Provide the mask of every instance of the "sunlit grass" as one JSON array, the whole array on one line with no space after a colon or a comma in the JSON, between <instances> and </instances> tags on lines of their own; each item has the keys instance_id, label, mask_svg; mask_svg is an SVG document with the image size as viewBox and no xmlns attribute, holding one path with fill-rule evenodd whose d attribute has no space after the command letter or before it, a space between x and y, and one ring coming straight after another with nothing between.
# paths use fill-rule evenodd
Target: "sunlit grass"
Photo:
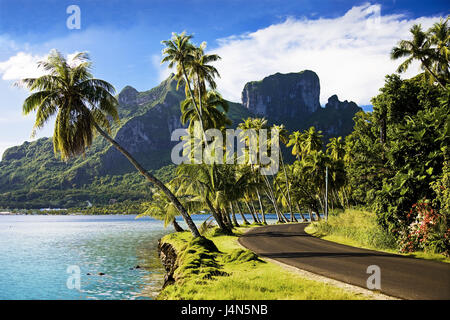
<instances>
[{"instance_id":1,"label":"sunlit grass","mask_svg":"<svg viewBox=\"0 0 450 320\"><path fill-rule=\"evenodd\" d=\"M399 253L396 246L395 240L392 235L381 229L376 222L376 218L375 213L361 210L349 209L338 214L330 214L328 222L322 221L312 223L304 230L308 233L326 240L335 242L351 246L393 253L411 257L425 259L450 263L450 258L443 256L445 255L435 253L418 251L410 253Z\"/></svg>"},{"instance_id":2,"label":"sunlit grass","mask_svg":"<svg viewBox=\"0 0 450 320\"><path fill-rule=\"evenodd\" d=\"M307 279L274 263L262 261L251 252L242 248L238 242L238 236L243 234L248 228L243 227L235 229L235 236L215 234L215 229L206 236L213 241L220 252L207 252L192 242L192 235L188 232L176 233L165 236L161 241L171 243L177 250L179 267L176 272L177 282L165 288L160 294L158 299L216 299L233 300L252 299L256 300L277 299L287 300L294 299L362 299L366 298L359 294L353 293L329 284ZM222 275L215 276L218 270ZM195 268L194 265L200 266Z\"/></svg>"}]
</instances>

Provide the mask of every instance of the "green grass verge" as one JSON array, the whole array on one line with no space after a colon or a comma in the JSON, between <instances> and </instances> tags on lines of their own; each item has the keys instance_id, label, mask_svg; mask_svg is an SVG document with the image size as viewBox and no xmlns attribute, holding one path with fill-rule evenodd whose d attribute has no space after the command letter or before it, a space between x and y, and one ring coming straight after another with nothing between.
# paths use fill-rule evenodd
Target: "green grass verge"
<instances>
[{"instance_id":1,"label":"green grass verge","mask_svg":"<svg viewBox=\"0 0 450 320\"><path fill-rule=\"evenodd\" d=\"M376 222L376 217L374 213L362 210L348 209L343 212L336 214L330 214L328 222L322 221L312 223L304 230L308 233L326 240L351 246L398 254L411 257L450 263L450 258L438 253L418 251L409 253L400 253L397 249L396 242L392 235L381 229Z\"/></svg>"},{"instance_id":2,"label":"green grass verge","mask_svg":"<svg viewBox=\"0 0 450 320\"><path fill-rule=\"evenodd\" d=\"M207 239L212 240L212 242L202 239L193 239L189 232L172 233L162 238L162 242L169 243L175 248L178 258L178 267L174 275L176 281L174 285L169 285L159 294L158 299L217 300L234 300L251 299L258 300L321 299L367 299L363 295L350 292L332 285L304 278L295 272L286 269L277 264L261 260L251 251L242 249L238 242L238 237L249 229L242 227L234 229L235 235L224 235L219 233L214 229L206 234Z\"/></svg>"}]
</instances>

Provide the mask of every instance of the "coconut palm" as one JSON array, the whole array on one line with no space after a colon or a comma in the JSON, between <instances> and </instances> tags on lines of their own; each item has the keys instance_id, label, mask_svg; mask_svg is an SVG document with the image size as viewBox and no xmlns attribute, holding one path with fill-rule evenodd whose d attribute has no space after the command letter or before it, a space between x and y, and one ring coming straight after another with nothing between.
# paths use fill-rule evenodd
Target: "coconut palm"
<instances>
[{"instance_id":1,"label":"coconut palm","mask_svg":"<svg viewBox=\"0 0 450 320\"><path fill-rule=\"evenodd\" d=\"M178 81L177 89L181 82L184 82L193 104L194 108L198 115L199 119L202 119L200 111L188 76L188 69L194 58L196 47L191 43L192 35L187 35L185 31L180 34L172 33L172 39L162 41L162 43L165 47L162 52L164 56L161 63L169 62L168 67L172 68L176 65L176 77ZM204 133L203 122L199 121L203 133Z\"/></svg>"},{"instance_id":2,"label":"coconut palm","mask_svg":"<svg viewBox=\"0 0 450 320\"><path fill-rule=\"evenodd\" d=\"M431 75L440 86L445 89L445 82L442 81L433 70L433 64L436 63L436 57L434 49L432 47L426 32L423 31L420 24L416 24L411 27L410 31L412 35L412 40L402 40L398 42L398 45L391 50L391 59L395 60L406 57L406 60L399 65L397 72L401 73L406 71L410 65L415 60L420 61L422 69L426 71L426 74Z\"/></svg>"},{"instance_id":3,"label":"coconut palm","mask_svg":"<svg viewBox=\"0 0 450 320\"><path fill-rule=\"evenodd\" d=\"M20 82L33 92L25 99L22 112L26 115L36 110L36 118L33 130L33 135L37 129L41 129L52 116L56 116L53 138L54 151L60 153L62 159L68 159L84 153L91 145L96 131L100 134L128 159L143 176L162 191L169 199L183 217L194 237L201 236L188 213L175 195L160 181L146 170L116 141L109 135L111 131L108 117L112 117L115 121L119 121L117 109L118 103L113 95L115 91L112 85L103 80L93 78L90 71L92 63L86 53L79 53L73 59L73 63L69 64L65 57L55 50L51 52L46 61L42 61L38 64L48 73L38 78L30 78L24 79Z\"/></svg>"},{"instance_id":4,"label":"coconut palm","mask_svg":"<svg viewBox=\"0 0 450 320\"><path fill-rule=\"evenodd\" d=\"M288 147L292 147L292 155L296 156L299 161L302 155L302 146L304 138L303 134L299 131L295 131L290 135L289 136L289 140L287 144L285 145Z\"/></svg>"},{"instance_id":5,"label":"coconut palm","mask_svg":"<svg viewBox=\"0 0 450 320\"><path fill-rule=\"evenodd\" d=\"M250 138L245 134L250 130L254 130L256 135L255 139L257 144L257 150L261 150L259 143L260 142L259 135L260 130L268 130L267 120L263 118L248 118L238 125L238 129L242 130L242 138L247 145L250 145ZM266 175L263 175L262 178L266 186L266 190L265 191L274 206L275 212L278 218L278 222L284 222L288 221L284 215L280 210L277 203L277 200L274 193L273 186ZM259 165L252 164L250 165L255 174L258 174L257 170ZM261 204L260 194L258 189L256 189L257 196L260 203ZM265 216L262 211L263 219L263 223L265 223ZM246 157L249 155L245 152L244 156ZM269 144L267 141L263 143Z\"/></svg>"},{"instance_id":6,"label":"coconut palm","mask_svg":"<svg viewBox=\"0 0 450 320\"><path fill-rule=\"evenodd\" d=\"M440 21L435 23L427 32L430 43L435 46L435 62L433 66L433 71L437 75L447 83L449 83L450 79L449 65L450 59L450 29L448 25L450 14L446 20L441 19Z\"/></svg>"},{"instance_id":7,"label":"coconut palm","mask_svg":"<svg viewBox=\"0 0 450 320\"><path fill-rule=\"evenodd\" d=\"M345 154L345 145L343 141L342 142L342 137L338 136L340 137L335 138L337 137L330 138L330 142L327 145L327 152L331 157L334 161L338 160L343 159L343 158Z\"/></svg>"},{"instance_id":8,"label":"coconut palm","mask_svg":"<svg viewBox=\"0 0 450 320\"><path fill-rule=\"evenodd\" d=\"M223 181L223 177L217 165L195 164L182 164L177 169L177 177L172 181L177 187L176 195L193 195L195 201L202 202L206 208L210 210L220 229L230 234L231 229L221 207L222 203L219 203L222 199L220 194Z\"/></svg>"},{"instance_id":9,"label":"coconut palm","mask_svg":"<svg viewBox=\"0 0 450 320\"><path fill-rule=\"evenodd\" d=\"M280 151L280 158L286 183L285 185L286 187L287 199L285 194L284 193L283 188L279 188L284 197L287 201L288 206L290 211L291 221L292 222L297 222L297 219L295 217L291 199L289 181L283 157L281 150ZM289 141L289 137L288 132L285 128L284 125L273 125L273 129L277 130L279 135L279 141L284 144L287 145ZM273 180L278 183L277 179Z\"/></svg>"},{"instance_id":10,"label":"coconut palm","mask_svg":"<svg viewBox=\"0 0 450 320\"><path fill-rule=\"evenodd\" d=\"M176 216L180 213L178 211L169 200L165 194L157 191L153 191L151 202L143 202L142 207L146 210L141 214L136 217L139 218L145 216L150 216L156 219L164 221L164 227L166 227L170 224L172 224L176 232L185 231L179 225L176 220Z\"/></svg>"},{"instance_id":11,"label":"coconut palm","mask_svg":"<svg viewBox=\"0 0 450 320\"><path fill-rule=\"evenodd\" d=\"M221 128L232 124L226 114L229 110L229 106L226 100L225 101L217 91L208 91L203 98L203 102L201 106L203 122L205 130L212 128ZM189 126L191 130L195 121L200 121L199 116L195 109L193 99L189 97L184 100L181 104L181 121L183 125L189 122Z\"/></svg>"},{"instance_id":12,"label":"coconut palm","mask_svg":"<svg viewBox=\"0 0 450 320\"><path fill-rule=\"evenodd\" d=\"M193 80L194 86L194 90L197 94L199 104L200 118L202 115L202 110L203 112L202 104L203 96L207 93L206 82L212 90L216 90L216 84L214 79L216 76L220 77L219 73L215 67L209 64L221 59L219 55L213 54L205 54L204 51L206 47L206 42L204 42L193 51L193 59L189 61L188 68L188 78Z\"/></svg>"},{"instance_id":13,"label":"coconut palm","mask_svg":"<svg viewBox=\"0 0 450 320\"><path fill-rule=\"evenodd\" d=\"M322 141L321 139L323 138L322 131L316 131L315 127L311 126L309 129L304 132L304 139L302 145L302 150L305 155L309 154L314 151L318 151L321 150L322 146Z\"/></svg>"}]
</instances>

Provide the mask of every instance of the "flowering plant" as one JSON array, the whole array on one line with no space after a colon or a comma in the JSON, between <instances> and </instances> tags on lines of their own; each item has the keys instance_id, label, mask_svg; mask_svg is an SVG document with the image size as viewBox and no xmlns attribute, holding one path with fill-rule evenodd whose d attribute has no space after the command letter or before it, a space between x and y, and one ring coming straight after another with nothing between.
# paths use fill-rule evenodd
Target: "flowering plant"
<instances>
[{"instance_id":1,"label":"flowering plant","mask_svg":"<svg viewBox=\"0 0 450 320\"><path fill-rule=\"evenodd\" d=\"M432 208L428 200L424 200L414 204L406 216L407 222L405 228L399 231L400 235L399 240L399 247L401 252L411 252L417 250L429 250L435 252L441 252L448 255L450 244L450 230L446 216L441 214L436 210Z\"/></svg>"}]
</instances>

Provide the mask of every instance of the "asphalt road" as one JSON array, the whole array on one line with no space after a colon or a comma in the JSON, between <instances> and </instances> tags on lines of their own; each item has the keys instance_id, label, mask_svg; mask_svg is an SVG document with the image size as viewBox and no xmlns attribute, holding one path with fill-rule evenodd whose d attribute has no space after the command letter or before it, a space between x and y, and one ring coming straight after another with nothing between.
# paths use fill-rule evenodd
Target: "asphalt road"
<instances>
[{"instance_id":1,"label":"asphalt road","mask_svg":"<svg viewBox=\"0 0 450 320\"><path fill-rule=\"evenodd\" d=\"M380 276L381 292L391 296L406 299L450 299L450 264L439 262L419 259L352 247L331 242L308 235L304 230L307 224L280 224L251 229L238 240L241 244L259 255L327 277L361 287L367 288L367 279L372 273L367 273L367 268L372 265L380 267Z\"/></svg>"}]
</instances>

